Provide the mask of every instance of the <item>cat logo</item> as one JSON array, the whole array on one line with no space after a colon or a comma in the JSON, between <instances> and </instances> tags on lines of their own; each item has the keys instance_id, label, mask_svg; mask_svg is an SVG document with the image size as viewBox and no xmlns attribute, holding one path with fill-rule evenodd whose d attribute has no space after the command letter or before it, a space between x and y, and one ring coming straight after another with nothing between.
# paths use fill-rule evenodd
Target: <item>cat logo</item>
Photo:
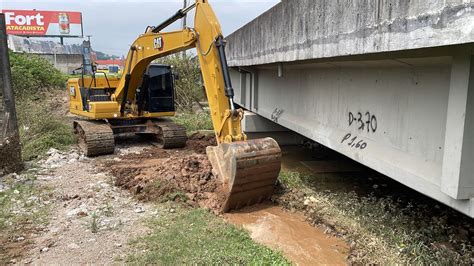
<instances>
[{"instance_id":1,"label":"cat logo","mask_svg":"<svg viewBox=\"0 0 474 266\"><path fill-rule=\"evenodd\" d=\"M164 42L163 44L163 39L160 35L160 37L156 37L154 40L154 49L157 50L162 50L163 48Z\"/></svg>"}]
</instances>

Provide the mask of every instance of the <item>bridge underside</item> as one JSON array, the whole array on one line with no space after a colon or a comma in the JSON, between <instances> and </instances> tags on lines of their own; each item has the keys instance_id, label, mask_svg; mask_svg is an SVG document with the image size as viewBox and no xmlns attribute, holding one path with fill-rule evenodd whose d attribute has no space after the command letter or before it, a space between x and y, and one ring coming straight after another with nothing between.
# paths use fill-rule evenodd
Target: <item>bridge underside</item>
<instances>
[{"instance_id":1,"label":"bridge underside","mask_svg":"<svg viewBox=\"0 0 474 266\"><path fill-rule=\"evenodd\" d=\"M474 110L474 3L469 0L437 0L415 1L383 0L322 1L304 0L284 0L274 7L229 36L227 50L229 65L233 67L232 80L237 92L236 101L249 110L345 155L474 218Z\"/></svg>"},{"instance_id":2,"label":"bridge underside","mask_svg":"<svg viewBox=\"0 0 474 266\"><path fill-rule=\"evenodd\" d=\"M291 63L279 63L248 67L235 67L232 71L237 103L258 114L317 142L337 151L398 181L469 215L474 217L474 179L472 175L474 171L474 69L474 58L470 52L471 46L464 45L405 53L365 56L335 60Z\"/></svg>"}]
</instances>

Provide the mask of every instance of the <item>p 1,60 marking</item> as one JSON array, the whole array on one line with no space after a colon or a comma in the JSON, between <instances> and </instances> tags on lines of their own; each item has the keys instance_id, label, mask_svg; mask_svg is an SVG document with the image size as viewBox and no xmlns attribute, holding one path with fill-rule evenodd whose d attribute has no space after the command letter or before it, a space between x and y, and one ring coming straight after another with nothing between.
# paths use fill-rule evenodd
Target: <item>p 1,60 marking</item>
<instances>
[{"instance_id":1,"label":"p 1,60 marking","mask_svg":"<svg viewBox=\"0 0 474 266\"><path fill-rule=\"evenodd\" d=\"M352 148L363 150L367 147L367 143L363 140L360 140L357 136L353 136L351 135L353 134L349 133L345 135L342 140L341 143L345 143Z\"/></svg>"}]
</instances>

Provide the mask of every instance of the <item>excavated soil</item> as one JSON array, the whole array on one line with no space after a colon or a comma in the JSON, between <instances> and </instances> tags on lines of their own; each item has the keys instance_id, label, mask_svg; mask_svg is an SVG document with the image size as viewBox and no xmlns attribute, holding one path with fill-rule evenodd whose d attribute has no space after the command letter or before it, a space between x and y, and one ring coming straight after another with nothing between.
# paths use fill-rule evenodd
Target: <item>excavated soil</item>
<instances>
[{"instance_id":1,"label":"excavated soil","mask_svg":"<svg viewBox=\"0 0 474 266\"><path fill-rule=\"evenodd\" d=\"M211 146L216 144L214 137L197 133L190 136L185 149L165 150L159 147L153 147L146 149L139 153L122 155L117 159L110 161L106 164L111 173L116 177L115 184L120 187L132 191L138 199L145 201L156 200L162 199L167 200L184 201L192 205L212 210L217 213L220 212L225 195L222 184L218 180L216 176L212 173L212 167L205 153L206 146Z\"/></svg>"},{"instance_id":2,"label":"excavated soil","mask_svg":"<svg viewBox=\"0 0 474 266\"><path fill-rule=\"evenodd\" d=\"M206 135L199 133L194 133L189 137L189 141L187 143L187 148L190 149L199 154L206 154L206 147L209 146L213 146L218 145L216 141L215 136L211 135Z\"/></svg>"}]
</instances>

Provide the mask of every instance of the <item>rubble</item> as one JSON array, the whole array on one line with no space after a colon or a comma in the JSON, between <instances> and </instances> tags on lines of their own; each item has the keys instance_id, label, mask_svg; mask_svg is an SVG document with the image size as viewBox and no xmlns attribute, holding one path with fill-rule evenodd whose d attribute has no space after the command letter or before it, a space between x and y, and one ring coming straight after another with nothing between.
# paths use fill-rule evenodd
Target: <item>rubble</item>
<instances>
[{"instance_id":1,"label":"rubble","mask_svg":"<svg viewBox=\"0 0 474 266\"><path fill-rule=\"evenodd\" d=\"M38 163L42 165L43 167L51 169L57 168L63 166L63 165L73 163L81 160L84 159L84 155L80 155L77 151L63 152L53 148L51 148L46 153L47 157L46 158L39 161Z\"/></svg>"}]
</instances>

